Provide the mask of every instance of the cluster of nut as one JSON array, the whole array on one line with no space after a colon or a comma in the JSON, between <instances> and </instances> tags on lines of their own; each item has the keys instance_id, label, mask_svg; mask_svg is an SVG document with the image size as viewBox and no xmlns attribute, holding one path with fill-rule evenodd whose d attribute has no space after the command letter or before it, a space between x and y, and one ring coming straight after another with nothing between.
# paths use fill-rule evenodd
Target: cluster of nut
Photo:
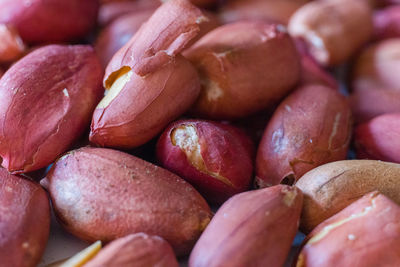
<instances>
[{"instance_id":1,"label":"cluster of nut","mask_svg":"<svg viewBox=\"0 0 400 267\"><path fill-rule=\"evenodd\" d=\"M300 266L400 266L400 81L400 6L393 1L341 0L167 0L2 0L0 4L0 248L0 267L36 266L42 258L49 236L51 207L65 230L82 240L96 243L67 261L61 266L179 266L177 257L189 256L188 264L192 267L243 266L281 266L295 262ZM288 260L293 241L299 230L308 235L295 259ZM349 160L349 150L353 143L357 159ZM341 73L350 68L348 79ZM108 244L101 250L100 241ZM218 210L214 216L210 206Z\"/></svg>"}]
</instances>

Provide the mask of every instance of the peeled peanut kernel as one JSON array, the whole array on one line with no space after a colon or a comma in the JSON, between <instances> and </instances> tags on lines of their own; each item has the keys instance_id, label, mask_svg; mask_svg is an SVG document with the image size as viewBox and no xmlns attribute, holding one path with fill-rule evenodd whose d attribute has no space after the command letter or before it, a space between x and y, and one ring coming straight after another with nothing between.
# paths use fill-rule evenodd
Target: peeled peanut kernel
<instances>
[{"instance_id":1,"label":"peeled peanut kernel","mask_svg":"<svg viewBox=\"0 0 400 267\"><path fill-rule=\"evenodd\" d=\"M210 121L196 120L182 120L171 124L164 132L161 136L157 144L157 157L160 163L168 169L184 178L203 194L208 201L215 203L222 203L233 195L247 190L251 182L253 169L253 144L250 138L240 130L230 125Z\"/></svg>"},{"instance_id":2,"label":"peeled peanut kernel","mask_svg":"<svg viewBox=\"0 0 400 267\"><path fill-rule=\"evenodd\" d=\"M126 67L122 67L120 71L115 75L117 75L116 79L112 82L112 84L109 88L107 85L111 85L110 84L109 80L107 81L106 86L105 96L100 102L96 108L106 108L111 102L115 97L117 97L120 92L124 87L130 80L133 73L130 67L124 66Z\"/></svg>"},{"instance_id":3,"label":"peeled peanut kernel","mask_svg":"<svg viewBox=\"0 0 400 267\"><path fill-rule=\"evenodd\" d=\"M60 267L80 267L82 266L89 261L101 250L102 246L102 245L101 241L96 241L95 243L83 250L78 253L60 265Z\"/></svg>"}]
</instances>

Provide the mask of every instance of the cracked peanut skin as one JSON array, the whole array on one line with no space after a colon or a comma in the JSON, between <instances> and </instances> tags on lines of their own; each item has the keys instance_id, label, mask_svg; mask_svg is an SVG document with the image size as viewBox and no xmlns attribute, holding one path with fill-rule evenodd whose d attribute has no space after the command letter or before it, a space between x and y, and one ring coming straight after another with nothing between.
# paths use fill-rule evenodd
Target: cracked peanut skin
<instances>
[{"instance_id":1,"label":"cracked peanut skin","mask_svg":"<svg viewBox=\"0 0 400 267\"><path fill-rule=\"evenodd\" d=\"M105 69L109 62L119 49L124 46L139 29L143 23L145 23L153 13L155 9L150 8L145 10L137 11L132 13L126 14L117 18L104 28L100 33L96 41L95 49ZM135 2L126 2L129 4L135 4Z\"/></svg>"},{"instance_id":2,"label":"cracked peanut skin","mask_svg":"<svg viewBox=\"0 0 400 267\"><path fill-rule=\"evenodd\" d=\"M336 91L324 86L316 85L307 85L299 88L290 95L279 105L266 128L259 146L256 161L256 178L258 185L262 187L285 183L292 184L307 172L316 167L329 162L346 159L346 157L351 136L352 125L351 112L346 98Z\"/></svg>"},{"instance_id":3,"label":"cracked peanut skin","mask_svg":"<svg viewBox=\"0 0 400 267\"><path fill-rule=\"evenodd\" d=\"M400 207L382 194L378 192L373 192L360 199L332 217L323 222L308 235L297 262L297 267L329 266L358 266L369 267L380 266L387 267L400 265L400 256L398 252L400 249Z\"/></svg>"},{"instance_id":4,"label":"cracked peanut skin","mask_svg":"<svg viewBox=\"0 0 400 267\"><path fill-rule=\"evenodd\" d=\"M199 97L192 110L195 115L208 119L239 119L268 108L281 100L296 84L300 77L300 61L294 43L282 25L271 24L263 22L248 21L229 24L219 27L207 34L187 50L184 54L195 66L199 73L202 87Z\"/></svg>"},{"instance_id":5,"label":"cracked peanut skin","mask_svg":"<svg viewBox=\"0 0 400 267\"><path fill-rule=\"evenodd\" d=\"M49 190L55 212L63 226L70 232L81 239L93 242L97 240L108 242L131 233L144 232L148 234L161 236L171 244L177 254L181 256L188 253L210 220L212 216L209 206L199 193L192 186L176 175L164 169L125 153L109 149L87 147L72 151L62 157L53 165L46 178L40 182Z\"/></svg>"},{"instance_id":6,"label":"cracked peanut skin","mask_svg":"<svg viewBox=\"0 0 400 267\"><path fill-rule=\"evenodd\" d=\"M45 191L37 184L17 176L11 175L4 169L0 167L0 260L0 267L21 266L32 267L37 266L44 252L49 235L50 225L50 207L48 198Z\"/></svg>"},{"instance_id":7,"label":"cracked peanut skin","mask_svg":"<svg viewBox=\"0 0 400 267\"><path fill-rule=\"evenodd\" d=\"M283 266L288 255L294 238L297 232L303 198L301 191L296 188L283 185L278 185L273 187L241 193L228 200L217 212L197 243L190 256L189 267L211 267L228 266L232 267L249 266L269 266L273 267Z\"/></svg>"},{"instance_id":8,"label":"cracked peanut skin","mask_svg":"<svg viewBox=\"0 0 400 267\"><path fill-rule=\"evenodd\" d=\"M85 36L96 24L97 14L99 6L98 0L86 0L84 1L78 0L3 0L0 3L0 23L4 23L12 25L16 27L23 40L29 43L46 43L72 41Z\"/></svg>"},{"instance_id":9,"label":"cracked peanut skin","mask_svg":"<svg viewBox=\"0 0 400 267\"><path fill-rule=\"evenodd\" d=\"M165 128L168 124L186 111L196 99L200 90L200 83L198 75L191 63L180 54L192 39L196 37L200 30L200 25L206 18L200 10L185 0L171 0L162 5L139 30L125 46L119 50L110 62L106 70L104 81L105 88L109 90L94 112L91 126L90 141L100 146L129 149L140 146L152 139ZM127 77L120 77L127 71Z\"/></svg>"},{"instance_id":10,"label":"cracked peanut skin","mask_svg":"<svg viewBox=\"0 0 400 267\"><path fill-rule=\"evenodd\" d=\"M384 194L395 202L400 204L400 197L398 193L400 189L400 164L390 163L371 160L345 160L326 164L312 170L304 175L295 185L303 192L304 196L303 208L300 228L304 233L308 233L323 221L337 213L361 197L369 192L377 190Z\"/></svg>"},{"instance_id":11,"label":"cracked peanut skin","mask_svg":"<svg viewBox=\"0 0 400 267\"><path fill-rule=\"evenodd\" d=\"M198 76L193 66L182 55L178 55L161 68L155 72L142 77L138 75L132 70L128 71L129 78L115 97L106 105L102 104L103 100L107 99L108 95L104 98L96 108L93 114L91 126L90 139L91 142L103 147L110 147L126 149L135 148L148 142L158 134L172 121L181 115L192 105L199 93L200 89L200 84ZM112 94L113 89L107 94Z\"/></svg>"},{"instance_id":12,"label":"cracked peanut skin","mask_svg":"<svg viewBox=\"0 0 400 267\"><path fill-rule=\"evenodd\" d=\"M241 130L229 125L209 121L193 120L183 120L174 123L167 128L158 140L156 151L158 160L163 167L179 175L198 189L209 202L221 204L233 195L244 191L248 189L252 180L254 153L254 145L249 137L246 136Z\"/></svg>"},{"instance_id":13,"label":"cracked peanut skin","mask_svg":"<svg viewBox=\"0 0 400 267\"><path fill-rule=\"evenodd\" d=\"M86 267L96 267L100 266L105 267L122 267L126 266L145 267L153 266L162 267L179 267L178 263L173 250L171 246L163 239L161 237L148 235L143 233L139 233L133 234L118 239L110 243L104 248L92 259L83 266Z\"/></svg>"},{"instance_id":14,"label":"cracked peanut skin","mask_svg":"<svg viewBox=\"0 0 400 267\"><path fill-rule=\"evenodd\" d=\"M103 73L100 63L93 49L88 46L72 46L50 45L34 51L13 65L4 75L0 81L0 156L3 160L2 166L15 173L27 172L36 170L45 167L68 149L84 131L90 122L91 115L103 92L101 84L101 77Z\"/></svg>"},{"instance_id":15,"label":"cracked peanut skin","mask_svg":"<svg viewBox=\"0 0 400 267\"><path fill-rule=\"evenodd\" d=\"M200 25L206 21L206 18L201 11L186 0L170 0L159 7L150 18L139 30L124 47L117 52L107 66L104 78L104 84L105 88L109 88L113 82L116 74L122 67L127 66L131 68L136 74L142 77L157 71L173 59L177 55L185 49L188 43L197 36L200 31Z\"/></svg>"}]
</instances>

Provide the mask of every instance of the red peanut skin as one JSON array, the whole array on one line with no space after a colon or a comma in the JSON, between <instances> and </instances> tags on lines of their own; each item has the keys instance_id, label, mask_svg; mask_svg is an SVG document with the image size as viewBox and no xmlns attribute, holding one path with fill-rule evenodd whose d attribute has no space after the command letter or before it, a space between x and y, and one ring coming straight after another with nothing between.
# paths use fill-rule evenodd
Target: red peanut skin
<instances>
[{"instance_id":1,"label":"red peanut skin","mask_svg":"<svg viewBox=\"0 0 400 267\"><path fill-rule=\"evenodd\" d=\"M267 126L258 149L256 161L256 181L260 187L270 186L281 183L287 183L291 184L299 179L303 174L316 167L326 163L345 159L351 137L352 123L350 108L346 99L336 91L324 86L314 85L301 87L291 94L279 105Z\"/></svg>"},{"instance_id":2,"label":"red peanut skin","mask_svg":"<svg viewBox=\"0 0 400 267\"><path fill-rule=\"evenodd\" d=\"M364 123L378 116L389 113L395 113L400 112L400 91L392 90L378 89L368 88L366 89L358 90L353 92L350 96L350 104L355 121L357 124Z\"/></svg>"},{"instance_id":3,"label":"red peanut skin","mask_svg":"<svg viewBox=\"0 0 400 267\"><path fill-rule=\"evenodd\" d=\"M190 0L191 3L197 6L202 7L210 7L214 6L218 1L219 3L219 0Z\"/></svg>"},{"instance_id":4,"label":"red peanut skin","mask_svg":"<svg viewBox=\"0 0 400 267\"><path fill-rule=\"evenodd\" d=\"M178 263L172 248L165 240L157 236L153 236L142 233L138 233L123 237L112 242L104 248L92 259L83 266L86 267L96 267L100 266L105 267L124 267L128 266L143 267L153 266L162 267L179 267Z\"/></svg>"},{"instance_id":5,"label":"red peanut skin","mask_svg":"<svg viewBox=\"0 0 400 267\"><path fill-rule=\"evenodd\" d=\"M90 136L90 141L97 145L105 147L113 147L127 149L137 147L144 144L149 141L162 131L169 123L178 117L187 110L194 102L200 91L200 84L198 76L193 66L184 58L180 55L178 55L166 65L157 71L142 77L133 73L131 79L107 107L103 108L99 107L95 109L92 120Z\"/></svg>"},{"instance_id":6,"label":"red peanut skin","mask_svg":"<svg viewBox=\"0 0 400 267\"><path fill-rule=\"evenodd\" d=\"M387 114L379 116L370 121L360 125L355 130L355 142L357 153L357 158L363 159L364 158L380 160L398 163L400 163L400 113L395 113L393 114Z\"/></svg>"},{"instance_id":7,"label":"red peanut skin","mask_svg":"<svg viewBox=\"0 0 400 267\"><path fill-rule=\"evenodd\" d=\"M210 32L202 38L192 47L185 52L185 56L194 64L199 72L202 88L200 95L192 111L195 115L209 119L235 119L242 118L265 109L276 103L290 91L298 81L300 76L300 65L295 47L291 39L281 25L272 25L265 22L239 22L222 26Z\"/></svg>"},{"instance_id":8,"label":"red peanut skin","mask_svg":"<svg viewBox=\"0 0 400 267\"><path fill-rule=\"evenodd\" d=\"M129 68L132 73L132 76L115 98L105 107L98 107L93 114L90 137L90 141L101 146L124 148L132 148L142 145L152 139L173 120L180 116L191 106L198 96L200 88L200 83L198 75L194 67L180 53L199 32L201 22L206 19L200 10L185 0L170 0L162 5L139 30L131 40L122 48L117 53L112 59L107 67L104 82L105 88L110 88L116 78L123 68Z\"/></svg>"},{"instance_id":9,"label":"red peanut skin","mask_svg":"<svg viewBox=\"0 0 400 267\"><path fill-rule=\"evenodd\" d=\"M99 4L98 0L31 0L28 2L24 0L2 0L0 3L0 23L7 23L16 27L23 40L29 43L37 43L60 42L72 40L83 37L95 26Z\"/></svg>"},{"instance_id":10,"label":"red peanut skin","mask_svg":"<svg viewBox=\"0 0 400 267\"><path fill-rule=\"evenodd\" d=\"M307 0L300 0L296 1L290 0L282 0L278 1L272 0L230 0L223 6L221 12L221 16L222 20L226 23L230 23L243 20L262 20L268 22L283 23L281 24L287 25L291 16L295 13L295 11L303 5L309 1Z\"/></svg>"},{"instance_id":11,"label":"red peanut skin","mask_svg":"<svg viewBox=\"0 0 400 267\"><path fill-rule=\"evenodd\" d=\"M365 43L369 40L372 34L372 12L368 4L364 1L327 0L323 1L312 1L298 9L290 19L288 28L290 34L294 37L303 38L307 43L310 52L319 63L324 66L334 66L345 62Z\"/></svg>"},{"instance_id":12,"label":"red peanut skin","mask_svg":"<svg viewBox=\"0 0 400 267\"><path fill-rule=\"evenodd\" d=\"M0 63L8 63L13 61L17 59L22 56L25 50L25 46L23 42L17 32L13 27L8 26L4 24L0 24L0 41L1 39L0 48Z\"/></svg>"},{"instance_id":13,"label":"red peanut skin","mask_svg":"<svg viewBox=\"0 0 400 267\"><path fill-rule=\"evenodd\" d=\"M156 151L158 160L162 166L183 178L194 186L209 202L221 204L233 195L244 191L248 189L252 179L254 147L252 141L242 132L238 129L232 126L209 121L191 120L182 120L174 123L167 128L158 140ZM194 127L198 138L198 143L202 159L205 165L206 170L203 170L196 162L192 162L186 155L183 149L173 143L172 139L174 130L185 126L190 126ZM207 171L216 173L224 177L230 184L214 176L207 173Z\"/></svg>"},{"instance_id":14,"label":"red peanut skin","mask_svg":"<svg viewBox=\"0 0 400 267\"><path fill-rule=\"evenodd\" d=\"M302 71L300 82L301 85L318 84L326 86L337 90L339 89L339 85L337 81L334 77L320 66L311 56L307 55L303 55L301 59Z\"/></svg>"},{"instance_id":15,"label":"red peanut skin","mask_svg":"<svg viewBox=\"0 0 400 267\"><path fill-rule=\"evenodd\" d=\"M124 46L139 29L142 24L154 13L154 9L146 9L146 10L134 12L122 16L116 19L101 32L96 43L96 50L99 55L103 65L105 67L120 48ZM194 43L208 32L220 26L220 22L215 14L208 12L204 13L208 20L207 22L201 24L199 33L197 37L190 41L189 46Z\"/></svg>"},{"instance_id":16,"label":"red peanut skin","mask_svg":"<svg viewBox=\"0 0 400 267\"><path fill-rule=\"evenodd\" d=\"M374 39L379 40L400 37L400 5L393 5L395 6L390 6L384 9L375 11L373 16L374 34Z\"/></svg>"},{"instance_id":17,"label":"red peanut skin","mask_svg":"<svg viewBox=\"0 0 400 267\"><path fill-rule=\"evenodd\" d=\"M339 90L339 85L337 81L331 74L321 67L309 53L307 49L306 43L301 38L296 38L295 41L296 47L301 59L301 74L300 83L301 85L316 84L324 85Z\"/></svg>"},{"instance_id":18,"label":"red peanut skin","mask_svg":"<svg viewBox=\"0 0 400 267\"><path fill-rule=\"evenodd\" d=\"M37 266L44 252L49 235L50 225L50 207L48 198L45 191L37 184L19 177L10 174L4 169L0 167L0 259L1 257L0 266L3 267L17 266L26 267L32 267Z\"/></svg>"},{"instance_id":19,"label":"red peanut skin","mask_svg":"<svg viewBox=\"0 0 400 267\"><path fill-rule=\"evenodd\" d=\"M137 13L141 13L146 11L153 10L153 11L161 5L161 1L157 0L136 0L138 1L118 2L113 2L102 4L99 10L98 21L99 26L106 26L118 18L127 15L131 15Z\"/></svg>"},{"instance_id":20,"label":"red peanut skin","mask_svg":"<svg viewBox=\"0 0 400 267\"><path fill-rule=\"evenodd\" d=\"M400 249L400 226L399 222L400 214L400 210L399 206L380 193L375 192L367 195L352 204L343 210L322 223L315 228L307 238L298 260L296 267L331 266L363 266L367 267L380 266L398 266L400 263L400 257L398 252ZM313 242L312 239L321 234L323 235L320 240ZM335 224L340 224L331 230L327 230ZM324 231L328 232L324 235Z\"/></svg>"},{"instance_id":21,"label":"red peanut skin","mask_svg":"<svg viewBox=\"0 0 400 267\"><path fill-rule=\"evenodd\" d=\"M197 243L190 256L189 267L205 267L228 266L232 267L249 266L266 266L277 267L283 265L288 255L294 238L297 232L302 203L302 192L296 188L283 185L279 185L269 188L242 193L231 198L219 209Z\"/></svg>"},{"instance_id":22,"label":"red peanut skin","mask_svg":"<svg viewBox=\"0 0 400 267\"><path fill-rule=\"evenodd\" d=\"M198 34L195 38L191 40L187 46L189 48L198 41L209 32L221 26L222 22L217 14L213 12L205 11L207 10L202 10L204 16L206 17L205 22L203 22L198 26L200 26L200 30ZM183 54L185 53L184 51Z\"/></svg>"},{"instance_id":23,"label":"red peanut skin","mask_svg":"<svg viewBox=\"0 0 400 267\"><path fill-rule=\"evenodd\" d=\"M141 232L162 237L171 244L178 256L188 253L210 220L212 215L207 203L193 187L182 179L166 170L125 153L109 149L87 147L73 151L59 159L52 167L46 178L40 182L49 190L55 212L61 224L70 232L81 239L89 241L101 240L107 242L129 234Z\"/></svg>"},{"instance_id":24,"label":"red peanut skin","mask_svg":"<svg viewBox=\"0 0 400 267\"><path fill-rule=\"evenodd\" d=\"M103 92L101 85L102 68L93 49L88 46L70 46L50 45L36 50L19 61L6 72L0 81L0 155L3 159L2 166L15 173L34 171L48 165L69 148L80 136L89 124L91 115Z\"/></svg>"},{"instance_id":25,"label":"red peanut skin","mask_svg":"<svg viewBox=\"0 0 400 267\"><path fill-rule=\"evenodd\" d=\"M400 38L385 40L367 47L360 55L356 61L352 69L351 80L352 93L350 99L352 108L356 123L363 123L377 116L388 113L400 112L400 80L398 74L400 70L400 62L397 55L400 51Z\"/></svg>"},{"instance_id":26,"label":"red peanut skin","mask_svg":"<svg viewBox=\"0 0 400 267\"><path fill-rule=\"evenodd\" d=\"M272 107L268 109L239 120L235 121L231 124L237 127L246 133L246 135L250 137L254 144L258 147L258 145L262 137L265 127L270 119L273 113L277 106L272 106Z\"/></svg>"},{"instance_id":27,"label":"red peanut skin","mask_svg":"<svg viewBox=\"0 0 400 267\"><path fill-rule=\"evenodd\" d=\"M117 18L105 28L100 34L97 40L95 45L97 54L98 54L104 68L106 67L111 59L118 50L125 45L138 30L145 21L151 16L154 11L152 8L147 10L139 11L132 13L127 14Z\"/></svg>"},{"instance_id":28,"label":"red peanut skin","mask_svg":"<svg viewBox=\"0 0 400 267\"><path fill-rule=\"evenodd\" d=\"M362 51L362 52L356 61L352 70L352 75L351 85L354 91L369 89L380 89L400 91L400 78L398 74L400 71L400 60L398 56L400 52L400 38L395 38L382 41L371 45Z\"/></svg>"},{"instance_id":29,"label":"red peanut skin","mask_svg":"<svg viewBox=\"0 0 400 267\"><path fill-rule=\"evenodd\" d=\"M131 40L122 48L118 52L112 59L107 67L104 79L104 84L106 88L110 87L109 83L113 79L112 75L119 71L123 66L130 66L138 76L144 76L156 71L169 62L184 49L191 40L197 36L200 30L200 24L207 19L201 11L186 0L170 0L159 7L145 24L139 30Z\"/></svg>"}]
</instances>

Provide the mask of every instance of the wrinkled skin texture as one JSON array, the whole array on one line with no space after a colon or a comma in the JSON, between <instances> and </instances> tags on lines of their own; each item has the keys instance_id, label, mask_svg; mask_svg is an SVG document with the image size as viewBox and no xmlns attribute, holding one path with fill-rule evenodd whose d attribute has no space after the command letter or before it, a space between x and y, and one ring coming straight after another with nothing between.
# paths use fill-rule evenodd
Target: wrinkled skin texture
<instances>
[{"instance_id":1,"label":"wrinkled skin texture","mask_svg":"<svg viewBox=\"0 0 400 267\"><path fill-rule=\"evenodd\" d=\"M324 1L313 1L298 9L291 18L288 26L289 32L293 37L303 38L306 42L310 52L313 56L321 65L328 66L333 66L343 63L351 57L362 45L368 41L372 33L372 13L368 4L363 1L328 0Z\"/></svg>"},{"instance_id":2,"label":"wrinkled skin texture","mask_svg":"<svg viewBox=\"0 0 400 267\"><path fill-rule=\"evenodd\" d=\"M197 36L191 40L187 46L189 48L198 41L209 32L221 26L222 24L221 20L220 19L217 15L216 13L210 11L202 10L203 14L206 18L205 21L200 24L200 30ZM183 54L185 53L184 51Z\"/></svg>"},{"instance_id":3,"label":"wrinkled skin texture","mask_svg":"<svg viewBox=\"0 0 400 267\"><path fill-rule=\"evenodd\" d=\"M167 128L160 138L157 144L157 157L162 166L180 176L190 183L204 195L207 200L213 203L222 203L235 194L242 192L249 188L253 172L253 164L254 146L249 138L238 129L232 126L214 122L195 120L177 121Z\"/></svg>"},{"instance_id":4,"label":"wrinkled skin texture","mask_svg":"<svg viewBox=\"0 0 400 267\"><path fill-rule=\"evenodd\" d=\"M302 202L302 193L298 189L284 185L279 185L274 187L242 193L231 198L219 209L213 219L200 238L190 256L189 267L205 267L228 266L232 267L251 266L269 266L274 267L283 266L297 231Z\"/></svg>"},{"instance_id":5,"label":"wrinkled skin texture","mask_svg":"<svg viewBox=\"0 0 400 267\"><path fill-rule=\"evenodd\" d=\"M352 69L351 78L351 85L352 89L351 100L351 104L356 123L365 122L377 116L388 113L400 112L400 105L398 104L400 100L400 80L398 74L400 70L400 61L398 56L400 52L400 38L395 38L382 41L371 45L362 51L360 55L357 59Z\"/></svg>"},{"instance_id":6,"label":"wrinkled skin texture","mask_svg":"<svg viewBox=\"0 0 400 267\"><path fill-rule=\"evenodd\" d=\"M339 266L358 266L369 267L382 266L387 267L400 265L400 256L398 252L400 249L400 207L382 194L374 192L367 195L332 217L320 224L307 238L297 261L297 267L303 267L324 266L328 267Z\"/></svg>"},{"instance_id":7,"label":"wrinkled skin texture","mask_svg":"<svg viewBox=\"0 0 400 267\"><path fill-rule=\"evenodd\" d=\"M162 267L179 267L177 260L171 247L165 240L157 236L152 236L142 233L134 234L123 237L112 242L100 251L94 258L84 265L84 267L96 267L100 266L105 267L124 267L128 266L143 267L153 266Z\"/></svg>"},{"instance_id":8,"label":"wrinkled skin texture","mask_svg":"<svg viewBox=\"0 0 400 267\"><path fill-rule=\"evenodd\" d=\"M13 61L19 58L23 54L25 50L25 46L23 42L17 32L13 27L8 26L4 24L0 24L0 63L5 63Z\"/></svg>"},{"instance_id":9,"label":"wrinkled skin texture","mask_svg":"<svg viewBox=\"0 0 400 267\"><path fill-rule=\"evenodd\" d=\"M0 81L0 155L3 160L1 165L11 172L29 172L45 167L63 153L77 140L87 127L92 113L103 92L101 84L102 69L93 49L88 46L70 46L50 45L36 50L25 57L12 66L4 75Z\"/></svg>"},{"instance_id":10,"label":"wrinkled skin texture","mask_svg":"<svg viewBox=\"0 0 400 267\"><path fill-rule=\"evenodd\" d=\"M260 22L240 22L222 26L210 32L202 38L184 54L195 66L199 72L202 88L200 95L192 111L196 115L209 119L233 119L242 118L265 109L276 103L290 91L298 81L300 76L300 62L293 42L282 26Z\"/></svg>"},{"instance_id":11,"label":"wrinkled skin texture","mask_svg":"<svg viewBox=\"0 0 400 267\"><path fill-rule=\"evenodd\" d=\"M49 234L50 224L50 205L45 191L37 184L19 177L10 174L4 169L0 167L0 259L1 257L0 266L3 267L17 266L26 267L32 267L37 266L45 249Z\"/></svg>"},{"instance_id":12,"label":"wrinkled skin texture","mask_svg":"<svg viewBox=\"0 0 400 267\"><path fill-rule=\"evenodd\" d=\"M304 196L303 208L300 228L304 233L308 233L322 222L340 211L367 193L376 190L387 196L400 205L399 189L400 187L400 181L398 178L400 175L400 164L383 162L371 160L346 160L326 164L312 170L303 176L295 185L303 192Z\"/></svg>"},{"instance_id":13,"label":"wrinkled skin texture","mask_svg":"<svg viewBox=\"0 0 400 267\"><path fill-rule=\"evenodd\" d=\"M104 29L99 36L96 42L96 50L99 55L104 67L106 67L109 62L116 52L128 42L131 38L139 29L142 24L146 22L148 18L152 15L155 9L150 8L140 11L132 12L117 18ZM203 14L207 17L208 21L201 24L199 33L197 37L190 41L189 46L194 43L208 32L220 26L220 23L217 17L212 13L208 12Z\"/></svg>"},{"instance_id":14,"label":"wrinkled skin texture","mask_svg":"<svg viewBox=\"0 0 400 267\"><path fill-rule=\"evenodd\" d=\"M336 91L324 86L310 85L299 88L285 99L278 107L267 126L258 149L256 164L256 178L259 186L263 187L281 183L292 184L308 171L325 163L345 159L351 137L352 123L350 108L345 98Z\"/></svg>"},{"instance_id":15,"label":"wrinkled skin texture","mask_svg":"<svg viewBox=\"0 0 400 267\"><path fill-rule=\"evenodd\" d=\"M129 81L108 106L98 106L93 113L90 136L91 142L104 147L131 148L137 147L144 144L152 139L159 133L173 120L188 109L195 100L200 90L200 84L197 73L192 65L179 54L175 59L156 72L142 77L131 71L132 75Z\"/></svg>"},{"instance_id":16,"label":"wrinkled skin texture","mask_svg":"<svg viewBox=\"0 0 400 267\"><path fill-rule=\"evenodd\" d=\"M156 71L172 60L184 49L191 40L197 36L200 30L200 24L206 21L206 18L199 9L192 5L187 0L170 0L157 9L148 21L138 32L113 58L107 67L104 79L104 84L106 88L110 87L117 72L124 66L130 66L138 76L144 76Z\"/></svg>"},{"instance_id":17,"label":"wrinkled skin texture","mask_svg":"<svg viewBox=\"0 0 400 267\"><path fill-rule=\"evenodd\" d=\"M162 5L139 30L125 46L120 49L107 66L104 82L106 89L110 89L109 94L114 96L111 100L107 95L96 109L93 115L90 137L91 142L101 146L121 148L133 148L144 144L152 139L173 120L180 116L191 106L198 96L200 88L199 76L194 68L180 53L200 31L200 24L207 20L200 10L185 0L171 0ZM121 77L126 71L129 78L121 82ZM114 90L116 85L120 90Z\"/></svg>"},{"instance_id":18,"label":"wrinkled skin texture","mask_svg":"<svg viewBox=\"0 0 400 267\"><path fill-rule=\"evenodd\" d=\"M145 21L151 16L154 11L153 9L150 9L139 12L139 11L132 13L119 17L107 26L100 34L96 42L96 51L104 67L105 68L111 59L118 50L125 45L138 30Z\"/></svg>"},{"instance_id":19,"label":"wrinkled skin texture","mask_svg":"<svg viewBox=\"0 0 400 267\"><path fill-rule=\"evenodd\" d=\"M390 6L384 9L375 11L373 16L374 28L374 39L379 40L400 37L400 5Z\"/></svg>"},{"instance_id":20,"label":"wrinkled skin texture","mask_svg":"<svg viewBox=\"0 0 400 267\"><path fill-rule=\"evenodd\" d=\"M142 232L152 235L160 236L170 243L178 255L183 255L188 253L210 220L212 215L207 203L193 187L182 179L166 170L125 153L114 150L88 147L73 151L59 159L53 166L45 179L40 182L49 190L55 211L61 223L69 232L82 239L89 241L101 240L105 243L128 234Z\"/></svg>"},{"instance_id":21,"label":"wrinkled skin texture","mask_svg":"<svg viewBox=\"0 0 400 267\"><path fill-rule=\"evenodd\" d=\"M222 20L226 23L230 23L243 20L255 20L253 19L262 20L268 22L272 22L281 23L287 25L292 14L299 8L303 5L309 1L307 0L278 0L280 1L272 0L230 0L222 7L221 16Z\"/></svg>"},{"instance_id":22,"label":"wrinkled skin texture","mask_svg":"<svg viewBox=\"0 0 400 267\"><path fill-rule=\"evenodd\" d=\"M393 114L387 114L379 116L368 122L358 126L355 131L355 142L357 153L357 158L365 158L400 163L400 113Z\"/></svg>"},{"instance_id":23,"label":"wrinkled skin texture","mask_svg":"<svg viewBox=\"0 0 400 267\"><path fill-rule=\"evenodd\" d=\"M0 3L0 23L5 23L10 24L16 27L23 40L29 43L37 43L60 42L73 40L84 36L95 26L99 4L97 0L32 0L28 1L22 0L2 0Z\"/></svg>"}]
</instances>

